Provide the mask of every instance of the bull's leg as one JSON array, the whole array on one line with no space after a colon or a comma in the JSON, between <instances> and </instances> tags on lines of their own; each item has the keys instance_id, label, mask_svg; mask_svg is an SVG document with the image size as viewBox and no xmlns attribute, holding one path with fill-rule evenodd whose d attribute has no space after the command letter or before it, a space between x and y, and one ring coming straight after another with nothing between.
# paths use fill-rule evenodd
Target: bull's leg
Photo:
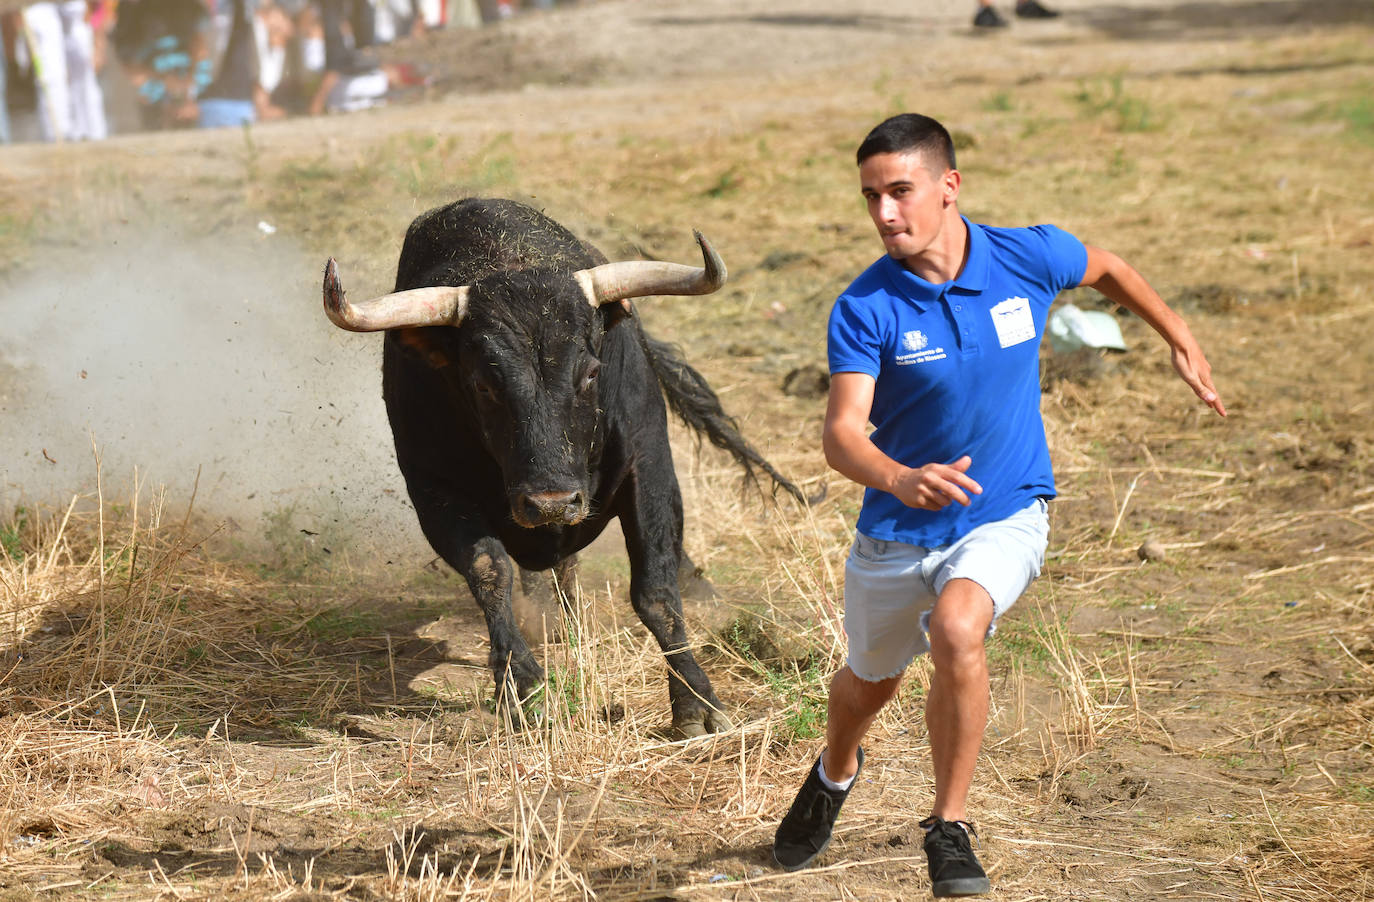
<instances>
[{"instance_id":1,"label":"bull's leg","mask_svg":"<svg viewBox=\"0 0 1374 902\"><path fill-rule=\"evenodd\" d=\"M533 571L518 567L520 588L523 594L541 606L553 607L558 602L566 612L570 603L577 572L577 556L574 554L562 560L550 571Z\"/></svg>"},{"instance_id":2,"label":"bull's leg","mask_svg":"<svg viewBox=\"0 0 1374 902\"><path fill-rule=\"evenodd\" d=\"M505 708L517 724L521 718L516 713L521 701L530 697L544 684L544 673L515 623L511 603L515 568L501 542L477 524L452 514L454 506L411 493L421 526L429 542L443 559L466 579L469 588L486 621L490 643L489 664L496 681L498 708Z\"/></svg>"},{"instance_id":3,"label":"bull's leg","mask_svg":"<svg viewBox=\"0 0 1374 902\"><path fill-rule=\"evenodd\" d=\"M678 583L681 597L686 600L701 601L708 601L716 598L717 594L711 582L705 575L704 571L693 562L685 551L683 551L678 570Z\"/></svg>"},{"instance_id":4,"label":"bull's leg","mask_svg":"<svg viewBox=\"0 0 1374 902\"><path fill-rule=\"evenodd\" d=\"M543 639L550 641L561 641L572 613L570 609L577 571L575 554L561 561L550 571L534 571L518 568L520 590L524 599L517 599L517 620L522 623L526 637L532 641ZM563 615L559 616L560 607Z\"/></svg>"},{"instance_id":5,"label":"bull's leg","mask_svg":"<svg viewBox=\"0 0 1374 902\"><path fill-rule=\"evenodd\" d=\"M470 559L460 568L487 624L490 646L488 662L496 682L498 707L517 705L543 686L544 674L525 638L516 626L512 609L512 592L515 568L499 541L493 538L483 538L471 550ZM516 707L508 707L512 714Z\"/></svg>"},{"instance_id":6,"label":"bull's leg","mask_svg":"<svg viewBox=\"0 0 1374 902\"><path fill-rule=\"evenodd\" d=\"M663 650L668 666L668 682L674 729L689 738L728 729L732 727L706 676L693 655L687 639L678 584L678 570L681 557L682 514L681 496L669 460L666 466L668 479L636 479L630 506L620 515L631 568L631 600L636 612Z\"/></svg>"}]
</instances>

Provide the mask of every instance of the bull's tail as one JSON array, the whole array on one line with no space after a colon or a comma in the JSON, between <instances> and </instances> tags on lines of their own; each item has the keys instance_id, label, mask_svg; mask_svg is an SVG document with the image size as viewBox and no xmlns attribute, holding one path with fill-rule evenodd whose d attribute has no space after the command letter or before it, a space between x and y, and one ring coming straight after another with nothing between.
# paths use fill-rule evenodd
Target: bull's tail
<instances>
[{"instance_id":1,"label":"bull's tail","mask_svg":"<svg viewBox=\"0 0 1374 902\"><path fill-rule=\"evenodd\" d=\"M756 468L765 472L773 481L775 491L781 488L804 505L811 503L797 486L776 470L741 434L736 420L725 412L718 397L702 375L689 365L670 344L654 339L638 328L641 343L670 408L687 426L700 436L705 436L713 446L729 452L745 471L749 480L757 484Z\"/></svg>"}]
</instances>

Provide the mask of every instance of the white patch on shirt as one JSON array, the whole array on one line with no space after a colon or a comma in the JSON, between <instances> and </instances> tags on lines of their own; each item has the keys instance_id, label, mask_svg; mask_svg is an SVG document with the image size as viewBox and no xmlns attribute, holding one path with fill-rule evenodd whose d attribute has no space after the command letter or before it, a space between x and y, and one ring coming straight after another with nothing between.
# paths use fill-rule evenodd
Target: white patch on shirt
<instances>
[{"instance_id":1,"label":"white patch on shirt","mask_svg":"<svg viewBox=\"0 0 1374 902\"><path fill-rule=\"evenodd\" d=\"M903 336L903 346L905 350L914 352L923 350L928 346L928 339L926 335L918 330L905 332Z\"/></svg>"},{"instance_id":2,"label":"white patch on shirt","mask_svg":"<svg viewBox=\"0 0 1374 902\"><path fill-rule=\"evenodd\" d=\"M1028 298L1022 297L1011 297L991 308L991 313L1001 347L1006 348L1035 338L1036 334Z\"/></svg>"}]
</instances>

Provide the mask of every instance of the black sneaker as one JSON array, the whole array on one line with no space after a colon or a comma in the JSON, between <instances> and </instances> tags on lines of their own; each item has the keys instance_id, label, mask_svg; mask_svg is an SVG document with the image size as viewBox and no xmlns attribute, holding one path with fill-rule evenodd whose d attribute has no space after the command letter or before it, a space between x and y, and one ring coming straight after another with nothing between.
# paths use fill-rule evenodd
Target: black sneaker
<instances>
[{"instance_id":1,"label":"black sneaker","mask_svg":"<svg viewBox=\"0 0 1374 902\"><path fill-rule=\"evenodd\" d=\"M1056 10L1049 9L1040 4L1037 0L1021 0L1016 4L1015 11L1016 15L1021 18L1040 19L1046 19L1058 17L1060 13Z\"/></svg>"},{"instance_id":2,"label":"black sneaker","mask_svg":"<svg viewBox=\"0 0 1374 902\"><path fill-rule=\"evenodd\" d=\"M970 835L973 831L972 826L960 821L947 821L933 815L919 823L926 832L924 848L927 857L933 897L960 897L990 893L991 884L970 846Z\"/></svg>"},{"instance_id":3,"label":"black sneaker","mask_svg":"<svg viewBox=\"0 0 1374 902\"><path fill-rule=\"evenodd\" d=\"M775 861L786 871L796 871L806 866L826 849L832 837L832 829L841 808L862 769L864 758L863 749L858 748L858 770L848 789L841 791L831 790L821 782L819 774L819 757L813 766L790 809L777 828L773 849Z\"/></svg>"},{"instance_id":4,"label":"black sneaker","mask_svg":"<svg viewBox=\"0 0 1374 902\"><path fill-rule=\"evenodd\" d=\"M998 28L1005 27L1009 24L997 11L994 6L981 6L973 21L973 26L981 28Z\"/></svg>"}]
</instances>

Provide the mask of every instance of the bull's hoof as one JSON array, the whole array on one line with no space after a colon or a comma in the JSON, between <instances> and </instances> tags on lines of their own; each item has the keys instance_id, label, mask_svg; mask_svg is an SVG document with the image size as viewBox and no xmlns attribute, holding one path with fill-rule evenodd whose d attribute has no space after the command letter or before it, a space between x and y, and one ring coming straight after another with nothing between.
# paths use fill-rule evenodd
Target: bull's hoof
<instances>
[{"instance_id":1,"label":"bull's hoof","mask_svg":"<svg viewBox=\"0 0 1374 902\"><path fill-rule=\"evenodd\" d=\"M500 718L507 729L516 732L548 728L550 717L548 709L547 686L541 676L538 681L530 681L528 688L519 691L509 679L503 683L498 683L498 689L491 702L491 710Z\"/></svg>"},{"instance_id":2,"label":"bull's hoof","mask_svg":"<svg viewBox=\"0 0 1374 902\"><path fill-rule=\"evenodd\" d=\"M549 724L548 714L541 692L518 703L505 698L498 698L493 701L493 711L501 720L505 728L513 732L535 731L546 728Z\"/></svg>"},{"instance_id":3,"label":"bull's hoof","mask_svg":"<svg viewBox=\"0 0 1374 902\"><path fill-rule=\"evenodd\" d=\"M674 720L673 730L682 739L692 739L702 737L712 733L724 732L733 729L733 724L723 712L715 709L697 709L685 716Z\"/></svg>"}]
</instances>

